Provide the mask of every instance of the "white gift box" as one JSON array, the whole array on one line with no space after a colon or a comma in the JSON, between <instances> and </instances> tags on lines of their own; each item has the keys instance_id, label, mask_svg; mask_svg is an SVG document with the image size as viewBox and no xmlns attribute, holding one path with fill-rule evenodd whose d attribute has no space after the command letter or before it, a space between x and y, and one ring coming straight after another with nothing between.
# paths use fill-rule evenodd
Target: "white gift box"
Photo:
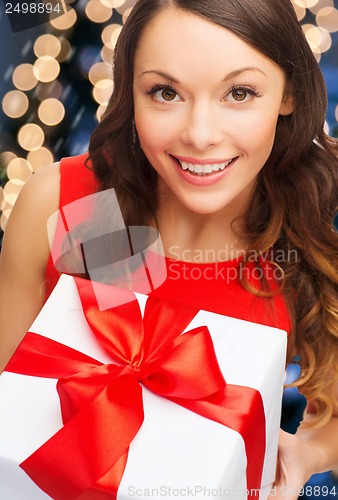
<instances>
[{"instance_id":1,"label":"white gift box","mask_svg":"<svg viewBox=\"0 0 338 500\"><path fill-rule=\"evenodd\" d=\"M243 437L230 428L210 420L153 393L142 386L145 419L140 429L130 446L127 463L117 494L117 500L153 498L179 498L188 497L222 499L247 499L246 467L247 461ZM264 404L266 433L266 449L260 493L256 495L260 500L268 498L275 474L285 362L286 333L278 329L204 311L199 311L186 330L205 325L209 330L221 370L227 383L254 388L260 392ZM0 497L9 500L43 500L51 497L41 490L19 465L62 427L59 396L56 391L57 380L4 372L0 378ZM64 344L104 363L114 362L94 338L85 319L75 282L71 276L63 275L30 330ZM143 312L148 296L135 294Z\"/></svg>"}]
</instances>

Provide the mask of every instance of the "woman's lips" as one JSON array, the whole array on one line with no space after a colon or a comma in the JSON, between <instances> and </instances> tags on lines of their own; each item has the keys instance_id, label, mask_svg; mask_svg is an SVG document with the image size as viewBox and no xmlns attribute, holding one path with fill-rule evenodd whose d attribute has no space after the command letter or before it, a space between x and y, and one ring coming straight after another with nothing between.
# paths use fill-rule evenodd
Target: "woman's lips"
<instances>
[{"instance_id":1,"label":"woman's lips","mask_svg":"<svg viewBox=\"0 0 338 500\"><path fill-rule=\"evenodd\" d=\"M203 163L186 161L188 158L181 159L170 155L180 176L185 180L191 184L203 186L210 185L217 182L231 171L238 158L238 157L223 161L208 160L204 160Z\"/></svg>"}]
</instances>

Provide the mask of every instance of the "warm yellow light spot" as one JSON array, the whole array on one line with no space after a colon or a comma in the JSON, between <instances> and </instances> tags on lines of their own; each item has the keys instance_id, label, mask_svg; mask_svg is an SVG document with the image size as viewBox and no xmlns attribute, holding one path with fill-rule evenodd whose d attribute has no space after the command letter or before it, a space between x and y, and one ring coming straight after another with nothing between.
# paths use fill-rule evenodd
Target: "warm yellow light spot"
<instances>
[{"instance_id":1,"label":"warm yellow light spot","mask_svg":"<svg viewBox=\"0 0 338 500\"><path fill-rule=\"evenodd\" d=\"M96 116L99 123L100 122L102 117L103 113L106 111L107 107L108 106L104 105L101 104L98 108L96 112Z\"/></svg>"},{"instance_id":2,"label":"warm yellow light spot","mask_svg":"<svg viewBox=\"0 0 338 500\"><path fill-rule=\"evenodd\" d=\"M111 24L107 26L106 26L102 32L101 35L102 40L107 47L111 49L114 49L119 35L121 31L122 27L121 25L117 24Z\"/></svg>"},{"instance_id":3,"label":"warm yellow light spot","mask_svg":"<svg viewBox=\"0 0 338 500\"><path fill-rule=\"evenodd\" d=\"M18 141L21 147L26 150L29 151L37 149L41 147L44 141L44 133L42 129L36 124L30 123L21 127L18 133Z\"/></svg>"},{"instance_id":4,"label":"warm yellow light spot","mask_svg":"<svg viewBox=\"0 0 338 500\"><path fill-rule=\"evenodd\" d=\"M38 81L37 77L35 76L34 71L33 65L25 63L17 66L13 73L12 78L13 83L17 89L25 91L33 89L37 85Z\"/></svg>"},{"instance_id":5,"label":"warm yellow light spot","mask_svg":"<svg viewBox=\"0 0 338 500\"><path fill-rule=\"evenodd\" d=\"M306 24L302 26L308 42L313 52L317 53L321 53L327 51L331 46L332 42L330 34L324 29L314 25L310 24Z\"/></svg>"},{"instance_id":6,"label":"warm yellow light spot","mask_svg":"<svg viewBox=\"0 0 338 500\"><path fill-rule=\"evenodd\" d=\"M103 4L100 0L91 0L86 4L85 12L88 18L93 22L98 23L102 23L107 21L111 18L112 14L112 8Z\"/></svg>"},{"instance_id":7,"label":"warm yellow light spot","mask_svg":"<svg viewBox=\"0 0 338 500\"><path fill-rule=\"evenodd\" d=\"M12 118L17 118L23 116L26 112L29 106L29 101L26 95L22 91L16 90L12 90L14 91L7 92L4 97L2 101L2 109L6 115Z\"/></svg>"},{"instance_id":8,"label":"warm yellow light spot","mask_svg":"<svg viewBox=\"0 0 338 500\"><path fill-rule=\"evenodd\" d=\"M46 55L55 58L59 55L61 49L61 45L60 41L56 36L49 34L40 35L36 40L34 44L34 52L37 57L46 56Z\"/></svg>"},{"instance_id":9,"label":"warm yellow light spot","mask_svg":"<svg viewBox=\"0 0 338 500\"><path fill-rule=\"evenodd\" d=\"M318 3L318 0L293 0L293 3L301 7L308 8L310 8L314 6Z\"/></svg>"},{"instance_id":10,"label":"warm yellow light spot","mask_svg":"<svg viewBox=\"0 0 338 500\"><path fill-rule=\"evenodd\" d=\"M77 15L75 10L71 8L66 12L66 13L62 15L50 20L50 24L55 28L59 30L65 30L71 28L75 23L77 19Z\"/></svg>"},{"instance_id":11,"label":"warm yellow light spot","mask_svg":"<svg viewBox=\"0 0 338 500\"><path fill-rule=\"evenodd\" d=\"M22 158L16 158L10 162L7 168L7 175L9 179L15 184L22 185L29 179L33 171L30 163L26 159Z\"/></svg>"},{"instance_id":12,"label":"warm yellow light spot","mask_svg":"<svg viewBox=\"0 0 338 500\"><path fill-rule=\"evenodd\" d=\"M38 109L38 115L41 121L47 125L52 126L56 125L62 121L65 115L65 110L63 104L57 99L53 98L49 98L41 102L41 103Z\"/></svg>"},{"instance_id":13,"label":"warm yellow light spot","mask_svg":"<svg viewBox=\"0 0 338 500\"><path fill-rule=\"evenodd\" d=\"M123 14L122 19L124 25L126 21L130 14L132 10L132 7L131 7L127 9L126 9Z\"/></svg>"},{"instance_id":14,"label":"warm yellow light spot","mask_svg":"<svg viewBox=\"0 0 338 500\"><path fill-rule=\"evenodd\" d=\"M320 10L317 14L316 19L317 25L332 33L338 31L338 9L328 6L330 7L325 7Z\"/></svg>"},{"instance_id":15,"label":"warm yellow light spot","mask_svg":"<svg viewBox=\"0 0 338 500\"><path fill-rule=\"evenodd\" d=\"M34 64L34 74L39 81L44 82L50 82L56 79L60 71L60 66L57 60L50 56L40 56Z\"/></svg>"},{"instance_id":16,"label":"warm yellow light spot","mask_svg":"<svg viewBox=\"0 0 338 500\"><path fill-rule=\"evenodd\" d=\"M0 218L0 226L3 232L4 231L5 231L8 219L8 218L5 213L6 212L3 212ZM11 211L9 211L8 216L10 212Z\"/></svg>"},{"instance_id":17,"label":"warm yellow light spot","mask_svg":"<svg viewBox=\"0 0 338 500\"><path fill-rule=\"evenodd\" d=\"M113 60L114 54L114 50L106 46L108 45L104 45L102 48L100 53L101 55L102 60L111 67L112 67Z\"/></svg>"},{"instance_id":18,"label":"warm yellow light spot","mask_svg":"<svg viewBox=\"0 0 338 500\"><path fill-rule=\"evenodd\" d=\"M296 4L294 4L295 11L297 15L297 17L299 21L303 20L306 14L306 10L305 7L302 7Z\"/></svg>"},{"instance_id":19,"label":"warm yellow light spot","mask_svg":"<svg viewBox=\"0 0 338 500\"><path fill-rule=\"evenodd\" d=\"M13 206L23 186L23 184L19 184L14 182L10 180L5 184L4 189L4 200L9 204Z\"/></svg>"},{"instance_id":20,"label":"warm yellow light spot","mask_svg":"<svg viewBox=\"0 0 338 500\"><path fill-rule=\"evenodd\" d=\"M310 7L310 11L314 14L316 15L322 8L327 7L333 7L333 0L320 0L314 6Z\"/></svg>"},{"instance_id":21,"label":"warm yellow light spot","mask_svg":"<svg viewBox=\"0 0 338 500\"><path fill-rule=\"evenodd\" d=\"M108 6L116 9L126 3L125 0L99 0L103 3L102 4L108 7ZM135 4L135 1L134 2Z\"/></svg>"},{"instance_id":22,"label":"warm yellow light spot","mask_svg":"<svg viewBox=\"0 0 338 500\"><path fill-rule=\"evenodd\" d=\"M42 167L50 164L53 163L54 159L52 154L50 150L45 147L42 147L38 149L33 151L30 151L27 156L27 159L31 165L34 172L38 170L38 169Z\"/></svg>"},{"instance_id":23,"label":"warm yellow light spot","mask_svg":"<svg viewBox=\"0 0 338 500\"><path fill-rule=\"evenodd\" d=\"M93 65L90 69L88 75L88 77L90 81L93 85L99 81L103 79L112 79L112 67L107 64L103 62L98 62Z\"/></svg>"},{"instance_id":24,"label":"warm yellow light spot","mask_svg":"<svg viewBox=\"0 0 338 500\"><path fill-rule=\"evenodd\" d=\"M7 168L8 164L13 160L17 158L17 155L14 153L10 151L5 151L1 153L0 154L0 167Z\"/></svg>"},{"instance_id":25,"label":"warm yellow light spot","mask_svg":"<svg viewBox=\"0 0 338 500\"><path fill-rule=\"evenodd\" d=\"M113 89L113 81L109 79L105 79L98 81L93 89L93 96L96 101L100 104L107 105L109 99L112 93Z\"/></svg>"}]
</instances>

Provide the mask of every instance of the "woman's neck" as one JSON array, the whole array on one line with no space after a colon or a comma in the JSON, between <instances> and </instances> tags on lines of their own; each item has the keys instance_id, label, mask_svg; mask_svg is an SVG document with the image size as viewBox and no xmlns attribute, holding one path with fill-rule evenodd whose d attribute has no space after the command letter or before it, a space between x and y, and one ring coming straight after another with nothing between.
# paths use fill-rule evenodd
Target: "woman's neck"
<instances>
[{"instance_id":1,"label":"woman's neck","mask_svg":"<svg viewBox=\"0 0 338 500\"><path fill-rule=\"evenodd\" d=\"M245 242L239 236L241 225L240 213L231 209L234 207L227 207L220 212L209 214L200 214L192 212L178 202L167 197L162 199L156 215L156 220L151 225L156 225L159 231L166 256L177 260L201 262L215 262L231 260L244 254L246 250Z\"/></svg>"}]
</instances>

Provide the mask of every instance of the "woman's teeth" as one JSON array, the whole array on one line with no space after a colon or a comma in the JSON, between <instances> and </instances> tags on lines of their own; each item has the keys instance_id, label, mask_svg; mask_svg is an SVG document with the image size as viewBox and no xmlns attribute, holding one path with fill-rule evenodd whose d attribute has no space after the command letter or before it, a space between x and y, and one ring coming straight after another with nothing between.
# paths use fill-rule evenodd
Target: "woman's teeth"
<instances>
[{"instance_id":1,"label":"woman's teeth","mask_svg":"<svg viewBox=\"0 0 338 500\"><path fill-rule=\"evenodd\" d=\"M230 161L214 164L207 164L205 165L188 163L183 161L179 161L180 164L183 170L188 170L193 173L199 175L204 175L224 170L233 160L234 159L228 160Z\"/></svg>"}]
</instances>

